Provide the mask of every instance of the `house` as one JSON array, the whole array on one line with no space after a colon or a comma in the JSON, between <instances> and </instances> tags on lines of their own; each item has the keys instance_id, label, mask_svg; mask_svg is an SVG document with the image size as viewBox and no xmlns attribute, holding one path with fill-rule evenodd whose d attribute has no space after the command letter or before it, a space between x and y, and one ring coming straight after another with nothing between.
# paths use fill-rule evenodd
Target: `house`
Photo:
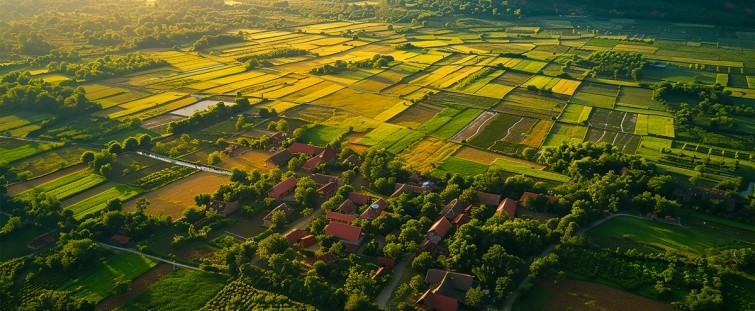
<instances>
[{"instance_id":1,"label":"house","mask_svg":"<svg viewBox=\"0 0 755 311\"><path fill-rule=\"evenodd\" d=\"M221 215L226 216L232 213L238 209L240 205L238 201L230 202L211 200L207 205L208 208L216 210Z\"/></svg>"},{"instance_id":2,"label":"house","mask_svg":"<svg viewBox=\"0 0 755 311\"><path fill-rule=\"evenodd\" d=\"M519 203L521 205L528 196L534 200L537 200L540 195L541 194L537 194L530 192L524 192L520 198ZM549 204L554 204L557 202L557 198L553 196L549 195L544 195L547 199L549 202Z\"/></svg>"},{"instance_id":3,"label":"house","mask_svg":"<svg viewBox=\"0 0 755 311\"><path fill-rule=\"evenodd\" d=\"M281 143L287 138L287 134L283 132L276 132L270 136L269 141L270 144L276 146L280 146Z\"/></svg>"},{"instance_id":4,"label":"house","mask_svg":"<svg viewBox=\"0 0 755 311\"><path fill-rule=\"evenodd\" d=\"M657 214L653 213L647 213L647 217L652 221L657 221L658 219L658 218Z\"/></svg>"},{"instance_id":5,"label":"house","mask_svg":"<svg viewBox=\"0 0 755 311\"><path fill-rule=\"evenodd\" d=\"M27 243L27 247L33 250L37 250L42 248L47 245L55 243L56 241L57 232L54 230L39 236Z\"/></svg>"},{"instance_id":6,"label":"house","mask_svg":"<svg viewBox=\"0 0 755 311\"><path fill-rule=\"evenodd\" d=\"M348 194L348 199L357 205L365 205L369 203L370 201L370 197L366 195L353 192L352 192Z\"/></svg>"},{"instance_id":7,"label":"house","mask_svg":"<svg viewBox=\"0 0 755 311\"><path fill-rule=\"evenodd\" d=\"M434 244L438 244L442 239L448 232L453 225L444 217L442 217L434 223L429 229L426 234L425 238Z\"/></svg>"},{"instance_id":8,"label":"house","mask_svg":"<svg viewBox=\"0 0 755 311\"><path fill-rule=\"evenodd\" d=\"M335 195L338 189L337 183L335 183L331 182L322 186L317 189L317 192L323 193L323 196L327 199Z\"/></svg>"},{"instance_id":9,"label":"house","mask_svg":"<svg viewBox=\"0 0 755 311\"><path fill-rule=\"evenodd\" d=\"M325 233L326 235L338 237L346 246L346 251L353 252L356 248L363 240L362 231L362 227L353 226L348 224L344 224L339 222L330 222L325 229Z\"/></svg>"},{"instance_id":10,"label":"house","mask_svg":"<svg viewBox=\"0 0 755 311\"><path fill-rule=\"evenodd\" d=\"M130 241L130 238L124 236L118 235L113 235L110 240L111 243L113 244L124 245L128 245Z\"/></svg>"},{"instance_id":11,"label":"house","mask_svg":"<svg viewBox=\"0 0 755 311\"><path fill-rule=\"evenodd\" d=\"M426 276L425 283L430 284L430 288L421 296L415 304L416 307L426 310L453 311L458 310L460 303L464 303L466 293L473 285L474 281L473 276L444 270L434 269L429 269Z\"/></svg>"},{"instance_id":12,"label":"house","mask_svg":"<svg viewBox=\"0 0 755 311\"><path fill-rule=\"evenodd\" d=\"M379 199L379 200L372 204L367 208L365 210L360 216L360 218L371 220L376 218L382 214L388 206L388 203L383 200L384 199Z\"/></svg>"},{"instance_id":13,"label":"house","mask_svg":"<svg viewBox=\"0 0 755 311\"><path fill-rule=\"evenodd\" d=\"M420 245L420 249L421 251L430 253L433 257L441 256L445 256L446 257L450 256L450 253L446 246L439 244L435 244L430 241L431 240L425 239L424 239L422 243Z\"/></svg>"},{"instance_id":14,"label":"house","mask_svg":"<svg viewBox=\"0 0 755 311\"><path fill-rule=\"evenodd\" d=\"M270 157L266 160L266 167L271 169L285 164L293 157L293 154L287 149L277 153Z\"/></svg>"},{"instance_id":15,"label":"house","mask_svg":"<svg viewBox=\"0 0 755 311\"><path fill-rule=\"evenodd\" d=\"M413 181L417 184L419 184L421 183L421 179L417 171L414 171L410 177L408 178Z\"/></svg>"},{"instance_id":16,"label":"house","mask_svg":"<svg viewBox=\"0 0 755 311\"><path fill-rule=\"evenodd\" d=\"M318 187L320 187L329 183L335 183L337 184L339 180L339 177L335 176L327 175L317 173L319 174L311 174L310 177L315 182Z\"/></svg>"},{"instance_id":17,"label":"house","mask_svg":"<svg viewBox=\"0 0 755 311\"><path fill-rule=\"evenodd\" d=\"M280 200L284 197L291 193L295 188L298 181L293 175L287 179L276 185L270 190L268 192L268 196L277 199L275 200Z\"/></svg>"},{"instance_id":18,"label":"house","mask_svg":"<svg viewBox=\"0 0 755 311\"><path fill-rule=\"evenodd\" d=\"M376 280L383 276L387 274L390 269L385 267L380 267L375 273L371 278L372 280Z\"/></svg>"},{"instance_id":19,"label":"house","mask_svg":"<svg viewBox=\"0 0 755 311\"><path fill-rule=\"evenodd\" d=\"M299 244L300 247L305 248L310 246L313 245L318 242L317 238L313 235L310 234L300 239Z\"/></svg>"},{"instance_id":20,"label":"house","mask_svg":"<svg viewBox=\"0 0 755 311\"><path fill-rule=\"evenodd\" d=\"M622 167L621 172L620 170L620 175L625 175L630 169L626 167Z\"/></svg>"},{"instance_id":21,"label":"house","mask_svg":"<svg viewBox=\"0 0 755 311\"><path fill-rule=\"evenodd\" d=\"M324 149L320 150L319 148L316 153L321 158L323 162L329 162L337 158L337 154L335 150L328 144Z\"/></svg>"},{"instance_id":22,"label":"house","mask_svg":"<svg viewBox=\"0 0 755 311\"><path fill-rule=\"evenodd\" d=\"M415 193L420 193L426 191L426 188L421 187L417 186L400 183L397 183L394 189L394 193L388 198L393 198L398 196L401 194L406 193L410 194Z\"/></svg>"},{"instance_id":23,"label":"house","mask_svg":"<svg viewBox=\"0 0 755 311\"><path fill-rule=\"evenodd\" d=\"M478 192L477 195L477 201L473 203L475 203L496 206L500 203L501 199L501 195L482 192Z\"/></svg>"},{"instance_id":24,"label":"house","mask_svg":"<svg viewBox=\"0 0 755 311\"><path fill-rule=\"evenodd\" d=\"M332 253L328 252L324 254L315 258L313 262L322 261L326 264L328 265L333 264L336 260L336 258Z\"/></svg>"},{"instance_id":25,"label":"house","mask_svg":"<svg viewBox=\"0 0 755 311\"><path fill-rule=\"evenodd\" d=\"M295 210L289 206L285 203L283 203L276 207L269 213L263 218L263 222L262 226L265 227L270 227L272 223L273 212L274 213L278 211L284 211L286 215L286 219L288 219L295 214Z\"/></svg>"},{"instance_id":26,"label":"house","mask_svg":"<svg viewBox=\"0 0 755 311\"><path fill-rule=\"evenodd\" d=\"M682 202L687 201L692 198L715 200L721 201L721 203L727 211L731 212L735 209L736 205L736 199L726 195L725 191L716 189L709 189L701 187L693 187L695 186L684 189L680 188L675 190L672 194L677 200Z\"/></svg>"},{"instance_id":27,"label":"house","mask_svg":"<svg viewBox=\"0 0 755 311\"><path fill-rule=\"evenodd\" d=\"M298 244L304 237L309 236L309 232L299 229L292 229L292 230L285 234L284 233L284 237L288 240L288 244L290 248L291 247Z\"/></svg>"},{"instance_id":28,"label":"house","mask_svg":"<svg viewBox=\"0 0 755 311\"><path fill-rule=\"evenodd\" d=\"M347 215L353 215L358 209L357 205L353 203L350 199L346 199L336 210L336 211Z\"/></svg>"},{"instance_id":29,"label":"house","mask_svg":"<svg viewBox=\"0 0 755 311\"><path fill-rule=\"evenodd\" d=\"M346 158L345 162L347 162L352 164L355 166L361 166L362 162L361 158L357 155L355 154L353 154Z\"/></svg>"},{"instance_id":30,"label":"house","mask_svg":"<svg viewBox=\"0 0 755 311\"><path fill-rule=\"evenodd\" d=\"M303 153L311 156L315 155L315 153L317 148L314 146L309 145L296 142L295 142L287 149L292 153Z\"/></svg>"},{"instance_id":31,"label":"house","mask_svg":"<svg viewBox=\"0 0 755 311\"><path fill-rule=\"evenodd\" d=\"M441 214L449 221L455 219L458 215L462 213L468 205L464 203L457 199L454 199L449 203L441 210Z\"/></svg>"},{"instance_id":32,"label":"house","mask_svg":"<svg viewBox=\"0 0 755 311\"><path fill-rule=\"evenodd\" d=\"M515 218L517 203L513 200L509 198L505 198L499 205L495 213L497 215L501 214L505 211L509 218Z\"/></svg>"},{"instance_id":33,"label":"house","mask_svg":"<svg viewBox=\"0 0 755 311\"><path fill-rule=\"evenodd\" d=\"M392 268L395 266L395 259L384 257L381 256L377 258L378 262L382 263L384 266Z\"/></svg>"},{"instance_id":34,"label":"house","mask_svg":"<svg viewBox=\"0 0 755 311\"><path fill-rule=\"evenodd\" d=\"M315 151L317 155L313 157L307 161L302 165L302 171L306 172L310 172L317 164L322 163L326 163L336 158L337 155L334 149L328 144L325 149L319 150L316 149Z\"/></svg>"},{"instance_id":35,"label":"house","mask_svg":"<svg viewBox=\"0 0 755 311\"><path fill-rule=\"evenodd\" d=\"M451 222L456 228L457 230L463 225L469 222L470 220L469 213L467 212L463 212L465 213L460 214L453 220Z\"/></svg>"},{"instance_id":36,"label":"house","mask_svg":"<svg viewBox=\"0 0 755 311\"><path fill-rule=\"evenodd\" d=\"M351 222L357 218L357 217L350 215L349 215L330 211L326 213L326 219L332 222L337 222L347 224L351 224Z\"/></svg>"},{"instance_id":37,"label":"house","mask_svg":"<svg viewBox=\"0 0 755 311\"><path fill-rule=\"evenodd\" d=\"M320 156L315 156L306 161L302 166L301 169L302 172L310 172L314 169L316 165L322 162L322 158L318 157Z\"/></svg>"}]
</instances>

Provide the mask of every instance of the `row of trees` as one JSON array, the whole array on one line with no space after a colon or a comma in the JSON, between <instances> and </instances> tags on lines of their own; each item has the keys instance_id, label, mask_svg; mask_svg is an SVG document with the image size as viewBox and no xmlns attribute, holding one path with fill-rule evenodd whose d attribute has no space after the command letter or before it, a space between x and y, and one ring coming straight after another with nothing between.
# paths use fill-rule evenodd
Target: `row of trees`
<instances>
[{"instance_id":1,"label":"row of trees","mask_svg":"<svg viewBox=\"0 0 755 311\"><path fill-rule=\"evenodd\" d=\"M230 106L226 106L222 101L204 110L194 112L190 117L169 123L167 130L168 133L174 133L183 131L191 127L206 123L217 119L230 113L234 113L242 111L250 107L249 101L245 98L237 97L235 101L237 105Z\"/></svg>"},{"instance_id":2,"label":"row of trees","mask_svg":"<svg viewBox=\"0 0 755 311\"><path fill-rule=\"evenodd\" d=\"M83 87L74 88L46 82L40 79L32 78L28 72L21 72L15 71L0 77L0 109L12 109L17 108L35 111L42 113L51 113L62 116L69 116L82 114L101 109L99 104L89 101L86 97L86 92Z\"/></svg>"},{"instance_id":3,"label":"row of trees","mask_svg":"<svg viewBox=\"0 0 755 311\"><path fill-rule=\"evenodd\" d=\"M50 62L47 66L48 71L53 72L62 72L69 75L75 76L77 80L89 80L98 79L122 75L134 72L158 67L167 65L167 62L161 59L145 56L139 53L130 53L124 56L107 56L97 59L85 64L75 64L64 61L59 63L55 61Z\"/></svg>"}]
</instances>

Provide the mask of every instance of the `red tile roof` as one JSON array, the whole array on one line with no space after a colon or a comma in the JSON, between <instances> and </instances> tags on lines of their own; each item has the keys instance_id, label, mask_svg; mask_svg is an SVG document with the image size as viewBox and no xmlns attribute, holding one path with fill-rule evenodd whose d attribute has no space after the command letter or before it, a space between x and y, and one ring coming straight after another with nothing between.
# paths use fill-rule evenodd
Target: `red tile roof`
<instances>
[{"instance_id":1,"label":"red tile roof","mask_svg":"<svg viewBox=\"0 0 755 311\"><path fill-rule=\"evenodd\" d=\"M306 161L302 166L302 170L311 170L318 164L324 161L319 156L315 156Z\"/></svg>"},{"instance_id":2,"label":"red tile roof","mask_svg":"<svg viewBox=\"0 0 755 311\"><path fill-rule=\"evenodd\" d=\"M295 153L304 153L310 155L314 155L316 151L316 147L314 146L309 145L296 142L295 141L288 149L290 152Z\"/></svg>"},{"instance_id":3,"label":"red tile roof","mask_svg":"<svg viewBox=\"0 0 755 311\"><path fill-rule=\"evenodd\" d=\"M382 263L386 266L391 268L395 266L395 260L391 258L383 257L378 257L378 262Z\"/></svg>"},{"instance_id":4,"label":"red tile roof","mask_svg":"<svg viewBox=\"0 0 755 311\"><path fill-rule=\"evenodd\" d=\"M347 199L336 209L346 214L352 214L357 210L357 206L351 200Z\"/></svg>"},{"instance_id":5,"label":"red tile roof","mask_svg":"<svg viewBox=\"0 0 755 311\"><path fill-rule=\"evenodd\" d=\"M482 192L478 192L477 194L478 202L483 204L490 205L497 205L499 204L501 199L501 195Z\"/></svg>"},{"instance_id":6,"label":"red tile roof","mask_svg":"<svg viewBox=\"0 0 755 311\"><path fill-rule=\"evenodd\" d=\"M338 187L336 183L331 182L331 183L326 184L316 190L319 192L322 192L323 194L327 196L327 195L331 194L336 191Z\"/></svg>"},{"instance_id":7,"label":"red tile roof","mask_svg":"<svg viewBox=\"0 0 755 311\"><path fill-rule=\"evenodd\" d=\"M445 236L448 232L452 225L451 224L445 217L441 217L438 221L436 221L433 225L428 231L428 233L431 232L435 231L441 238Z\"/></svg>"},{"instance_id":8,"label":"red tile roof","mask_svg":"<svg viewBox=\"0 0 755 311\"><path fill-rule=\"evenodd\" d=\"M286 192L296 187L296 185L298 181L295 176L291 176L291 177L274 186L271 190L277 194L281 194Z\"/></svg>"},{"instance_id":9,"label":"red tile roof","mask_svg":"<svg viewBox=\"0 0 755 311\"><path fill-rule=\"evenodd\" d=\"M515 216L517 205L515 201L509 198L507 198L501 202L496 211L496 214L501 214L504 210L510 218L514 218Z\"/></svg>"},{"instance_id":10,"label":"red tile roof","mask_svg":"<svg viewBox=\"0 0 755 311\"><path fill-rule=\"evenodd\" d=\"M362 160L356 154L352 154L348 158L347 157L345 161L349 162L357 166L359 166L362 164Z\"/></svg>"},{"instance_id":11,"label":"red tile roof","mask_svg":"<svg viewBox=\"0 0 755 311\"><path fill-rule=\"evenodd\" d=\"M328 175L322 174L316 173L318 174L311 174L310 176L317 185L323 185L327 184L331 182L338 182L339 177Z\"/></svg>"},{"instance_id":12,"label":"red tile roof","mask_svg":"<svg viewBox=\"0 0 755 311\"><path fill-rule=\"evenodd\" d=\"M328 162L336 158L338 156L337 155L334 149L329 145L327 145L323 151L318 155L324 162Z\"/></svg>"},{"instance_id":13,"label":"red tile roof","mask_svg":"<svg viewBox=\"0 0 755 311\"><path fill-rule=\"evenodd\" d=\"M309 235L306 231L299 229L294 229L289 232L284 235L284 236L288 241L289 247L295 245L298 241L304 237Z\"/></svg>"},{"instance_id":14,"label":"red tile roof","mask_svg":"<svg viewBox=\"0 0 755 311\"><path fill-rule=\"evenodd\" d=\"M119 235L115 235L111 237L111 240L116 241L120 244L122 244L124 245L129 243L130 239L130 238L123 236Z\"/></svg>"},{"instance_id":15,"label":"red tile roof","mask_svg":"<svg viewBox=\"0 0 755 311\"><path fill-rule=\"evenodd\" d=\"M331 253L329 252L315 258L314 262L318 261L322 261L327 264L329 265L335 262L336 261L336 257Z\"/></svg>"},{"instance_id":16,"label":"red tile roof","mask_svg":"<svg viewBox=\"0 0 755 311\"><path fill-rule=\"evenodd\" d=\"M335 236L343 240L354 242L358 242L360 238L362 228L350 225L337 222L330 222L328 226L325 229L325 234Z\"/></svg>"},{"instance_id":17,"label":"red tile roof","mask_svg":"<svg viewBox=\"0 0 755 311\"><path fill-rule=\"evenodd\" d=\"M332 221L336 221L350 223L357 218L357 217L345 214L330 211L326 213L326 219Z\"/></svg>"},{"instance_id":18,"label":"red tile roof","mask_svg":"<svg viewBox=\"0 0 755 311\"><path fill-rule=\"evenodd\" d=\"M523 202L524 201L526 197L530 197L534 200L536 200L539 196L539 194L537 194L530 192L524 192L519 201L519 202ZM549 195L545 195L545 197L549 200L550 204L552 204L556 203L557 199L558 198Z\"/></svg>"},{"instance_id":19,"label":"red tile roof","mask_svg":"<svg viewBox=\"0 0 755 311\"><path fill-rule=\"evenodd\" d=\"M360 218L367 219L374 219L381 215L381 214L388 206L387 202L386 202L382 199L380 199L376 202L375 202L369 206L365 210L360 216Z\"/></svg>"},{"instance_id":20,"label":"red tile roof","mask_svg":"<svg viewBox=\"0 0 755 311\"><path fill-rule=\"evenodd\" d=\"M368 203L370 198L369 196L362 194L352 192L348 194L348 199L350 200L354 203L358 205L364 205Z\"/></svg>"},{"instance_id":21,"label":"red tile roof","mask_svg":"<svg viewBox=\"0 0 755 311\"><path fill-rule=\"evenodd\" d=\"M464 224L468 223L470 220L470 218L467 213L464 213L459 215L453 220L453 224L455 224L457 228L458 228Z\"/></svg>"},{"instance_id":22,"label":"red tile roof","mask_svg":"<svg viewBox=\"0 0 755 311\"><path fill-rule=\"evenodd\" d=\"M418 183L421 181L419 174L418 174L415 170L409 178L410 179Z\"/></svg>"},{"instance_id":23,"label":"red tile roof","mask_svg":"<svg viewBox=\"0 0 755 311\"><path fill-rule=\"evenodd\" d=\"M293 157L293 154L287 149L275 154L267 159L265 163L271 163L275 165L279 165L285 163Z\"/></svg>"},{"instance_id":24,"label":"red tile roof","mask_svg":"<svg viewBox=\"0 0 755 311\"><path fill-rule=\"evenodd\" d=\"M316 243L317 243L317 238L313 235L308 235L300 239L300 246L303 247L308 247Z\"/></svg>"},{"instance_id":25,"label":"red tile roof","mask_svg":"<svg viewBox=\"0 0 755 311\"><path fill-rule=\"evenodd\" d=\"M358 247L358 245L354 244L346 244L346 246L344 250L349 253L354 253Z\"/></svg>"}]
</instances>

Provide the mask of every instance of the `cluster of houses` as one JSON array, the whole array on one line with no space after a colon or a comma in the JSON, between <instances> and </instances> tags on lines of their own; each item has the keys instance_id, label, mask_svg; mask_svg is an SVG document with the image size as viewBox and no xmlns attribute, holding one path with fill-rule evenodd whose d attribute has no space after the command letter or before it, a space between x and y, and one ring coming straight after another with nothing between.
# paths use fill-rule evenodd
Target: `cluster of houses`
<instances>
[{"instance_id":1,"label":"cluster of houses","mask_svg":"<svg viewBox=\"0 0 755 311\"><path fill-rule=\"evenodd\" d=\"M304 163L301 168L301 171L307 173L311 172L319 163L326 163L336 159L338 155L334 149L329 144L325 148L321 148L314 146L296 142L287 148L275 154L266 160L266 168L274 168L285 164L298 153L309 155L311 158ZM355 165L361 165L362 162L357 155L352 155L345 160L352 163Z\"/></svg>"}]
</instances>

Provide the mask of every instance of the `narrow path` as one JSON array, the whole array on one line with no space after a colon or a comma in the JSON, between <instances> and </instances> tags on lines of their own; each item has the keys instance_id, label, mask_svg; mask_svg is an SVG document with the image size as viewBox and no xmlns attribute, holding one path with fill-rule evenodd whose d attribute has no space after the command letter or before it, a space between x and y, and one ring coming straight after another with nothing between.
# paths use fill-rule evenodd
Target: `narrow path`
<instances>
[{"instance_id":1,"label":"narrow path","mask_svg":"<svg viewBox=\"0 0 755 311\"><path fill-rule=\"evenodd\" d=\"M165 162L183 166L197 169L213 173L225 175L230 175L231 172L201 165L174 159L160 155L148 152L142 151L136 151L137 154L145 156Z\"/></svg>"},{"instance_id":2,"label":"narrow path","mask_svg":"<svg viewBox=\"0 0 755 311\"><path fill-rule=\"evenodd\" d=\"M606 133L605 129L602 135L596 142L597 143L601 141L605 135Z\"/></svg>"},{"instance_id":3,"label":"narrow path","mask_svg":"<svg viewBox=\"0 0 755 311\"><path fill-rule=\"evenodd\" d=\"M192 266L184 264L172 262L172 261L151 255L145 254L137 250L126 248L119 247L98 242L95 242L100 246L117 250L122 251L134 253L152 259L160 261L177 266L198 271L203 271L197 267Z\"/></svg>"},{"instance_id":4,"label":"narrow path","mask_svg":"<svg viewBox=\"0 0 755 311\"><path fill-rule=\"evenodd\" d=\"M625 132L624 127L624 125L623 127L627 114L625 111L624 116L622 119L621 124L620 123L622 133L624 133Z\"/></svg>"},{"instance_id":5,"label":"narrow path","mask_svg":"<svg viewBox=\"0 0 755 311\"><path fill-rule=\"evenodd\" d=\"M524 120L524 117L522 117L522 118L511 126L511 127L507 129L507 135L500 139L499 141L503 141L510 135L511 131L511 129L515 127L518 124Z\"/></svg>"},{"instance_id":6,"label":"narrow path","mask_svg":"<svg viewBox=\"0 0 755 311\"><path fill-rule=\"evenodd\" d=\"M501 310L504 311L511 311L513 306L514 301L516 300L517 294L516 294L519 289L528 286L530 283L530 278L528 275L522 282L515 291L512 292L507 298ZM575 236L579 235L590 229L611 219L615 217L621 216L625 216L643 219L642 217L628 214L613 214L609 216L594 222L576 232ZM555 249L556 244L551 244L541 253L539 257L544 257L551 253Z\"/></svg>"},{"instance_id":7,"label":"narrow path","mask_svg":"<svg viewBox=\"0 0 755 311\"><path fill-rule=\"evenodd\" d=\"M414 255L404 254L402 259L396 266L393 273L392 277L383 289L376 298L375 302L379 307L383 308L387 308L387 304L392 294L395 290L402 276L409 264L414 259Z\"/></svg>"}]
</instances>

